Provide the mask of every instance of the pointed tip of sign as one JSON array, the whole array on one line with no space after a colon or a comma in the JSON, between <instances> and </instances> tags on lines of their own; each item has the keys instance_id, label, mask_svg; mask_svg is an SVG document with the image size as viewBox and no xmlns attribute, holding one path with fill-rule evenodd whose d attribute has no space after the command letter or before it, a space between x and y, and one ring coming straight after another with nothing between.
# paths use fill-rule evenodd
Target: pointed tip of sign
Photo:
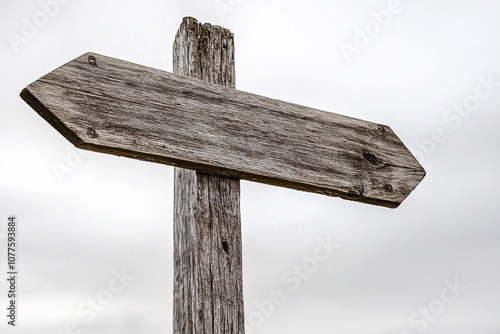
<instances>
[{"instance_id":1,"label":"pointed tip of sign","mask_svg":"<svg viewBox=\"0 0 500 334\"><path fill-rule=\"evenodd\" d=\"M421 183L425 177L427 173L423 167L417 162L420 168L414 171L414 174L418 175L415 178L416 182L415 185L411 188L409 188L405 197L403 197L400 203L395 203L396 205L389 208L395 209L399 207L402 203L406 201L406 200L409 196Z\"/></svg>"},{"instance_id":2,"label":"pointed tip of sign","mask_svg":"<svg viewBox=\"0 0 500 334\"><path fill-rule=\"evenodd\" d=\"M38 99L35 95L32 90L36 90L34 83L21 90L20 97L34 110L45 120L60 133L69 141L74 145L78 147L83 141L72 131Z\"/></svg>"}]
</instances>

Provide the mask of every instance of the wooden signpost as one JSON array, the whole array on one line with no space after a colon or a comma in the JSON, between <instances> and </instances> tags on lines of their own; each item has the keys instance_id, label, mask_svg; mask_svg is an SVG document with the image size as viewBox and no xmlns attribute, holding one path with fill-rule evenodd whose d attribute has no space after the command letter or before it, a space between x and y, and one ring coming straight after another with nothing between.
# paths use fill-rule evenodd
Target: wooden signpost
<instances>
[{"instance_id":1,"label":"wooden signpost","mask_svg":"<svg viewBox=\"0 0 500 334\"><path fill-rule=\"evenodd\" d=\"M243 179L393 208L398 207L425 176L423 168L388 126L339 115L236 90L234 63L234 38L229 30L207 24L199 24L194 18L184 18L174 43L174 74L93 53L82 55L30 84L21 92L21 97L62 135L79 148L175 166L174 235L174 333L244 333L241 250L241 221L239 203L239 179Z\"/></svg>"}]
</instances>

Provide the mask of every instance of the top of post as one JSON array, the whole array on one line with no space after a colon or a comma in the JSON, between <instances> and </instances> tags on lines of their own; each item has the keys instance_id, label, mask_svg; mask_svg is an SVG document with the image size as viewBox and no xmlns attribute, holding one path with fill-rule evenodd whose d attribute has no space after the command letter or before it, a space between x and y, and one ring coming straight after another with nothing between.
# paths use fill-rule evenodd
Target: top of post
<instances>
[{"instance_id":1,"label":"top of post","mask_svg":"<svg viewBox=\"0 0 500 334\"><path fill-rule=\"evenodd\" d=\"M235 88L235 65L234 36L232 32L228 29L206 23L200 23L194 18L185 16L177 32L173 47L173 72L182 75L219 85L228 87Z\"/></svg>"}]
</instances>

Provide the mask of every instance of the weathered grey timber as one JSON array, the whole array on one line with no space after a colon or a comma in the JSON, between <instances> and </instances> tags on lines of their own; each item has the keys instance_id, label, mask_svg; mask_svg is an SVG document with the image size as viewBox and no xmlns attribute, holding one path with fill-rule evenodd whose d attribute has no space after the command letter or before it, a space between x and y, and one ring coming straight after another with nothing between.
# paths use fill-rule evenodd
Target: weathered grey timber
<instances>
[{"instance_id":1,"label":"weathered grey timber","mask_svg":"<svg viewBox=\"0 0 500 334\"><path fill-rule=\"evenodd\" d=\"M390 128L386 126L264 97L95 54L85 54L39 79L23 90L21 96L44 118L76 146L80 148L161 163L328 195L389 207L397 207L424 177L425 171Z\"/></svg>"},{"instance_id":2,"label":"weathered grey timber","mask_svg":"<svg viewBox=\"0 0 500 334\"><path fill-rule=\"evenodd\" d=\"M240 180L184 169L176 168L174 186L174 334L244 334L244 325L240 197ZM174 72L216 84L234 88L235 82L234 55L234 41L232 33L228 30L208 24L199 24L194 18L185 18L176 36L173 49Z\"/></svg>"},{"instance_id":3,"label":"weathered grey timber","mask_svg":"<svg viewBox=\"0 0 500 334\"><path fill-rule=\"evenodd\" d=\"M400 140L388 126L377 124L264 97L107 57L88 53L46 75L25 88L21 95L37 112L77 147L84 149L168 164L180 167L329 195L389 207L397 207L424 177L425 171ZM231 73L225 72L228 81Z\"/></svg>"}]
</instances>

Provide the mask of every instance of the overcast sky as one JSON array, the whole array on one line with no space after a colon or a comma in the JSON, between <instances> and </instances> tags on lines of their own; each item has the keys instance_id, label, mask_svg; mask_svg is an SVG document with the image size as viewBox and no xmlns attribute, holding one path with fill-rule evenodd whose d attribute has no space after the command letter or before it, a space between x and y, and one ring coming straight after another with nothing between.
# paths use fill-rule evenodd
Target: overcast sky
<instances>
[{"instance_id":1,"label":"overcast sky","mask_svg":"<svg viewBox=\"0 0 500 334\"><path fill-rule=\"evenodd\" d=\"M285 333L400 334L433 333L446 334L500 334L500 179L499 135L500 114L500 2L494 0L292 1L233 0L151 1L3 0L0 12L0 249L2 276L6 274L6 236L8 215L16 215L18 223L18 327L7 326L7 280L0 280L1 333L38 334L83 333L101 334L172 333L172 237L173 167L77 150L18 97L23 87L61 65L89 51L168 71L172 71L172 42L184 15L228 28L235 34L237 89L389 125L426 168L427 177L398 209L394 210L242 181L243 267L247 333Z\"/></svg>"}]
</instances>

